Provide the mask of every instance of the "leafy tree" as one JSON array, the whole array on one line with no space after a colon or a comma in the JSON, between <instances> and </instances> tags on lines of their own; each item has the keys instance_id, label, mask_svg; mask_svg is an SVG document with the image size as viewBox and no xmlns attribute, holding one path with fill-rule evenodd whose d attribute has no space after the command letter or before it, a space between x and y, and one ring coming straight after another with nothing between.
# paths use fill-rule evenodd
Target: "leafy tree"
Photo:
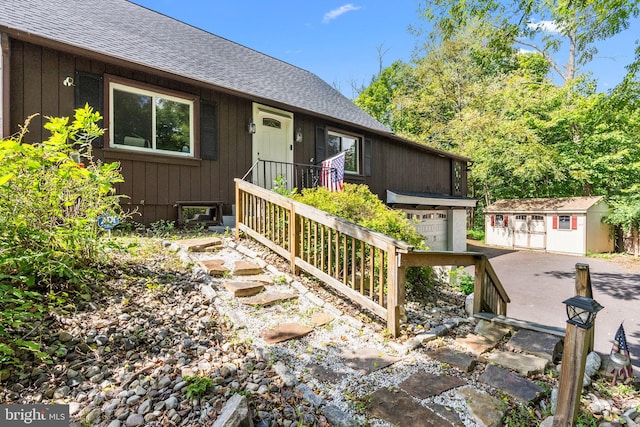
<instances>
[{"instance_id":1,"label":"leafy tree","mask_svg":"<svg viewBox=\"0 0 640 427\"><path fill-rule=\"evenodd\" d=\"M491 33L491 42L514 43L531 48L542 54L559 76L566 82L573 80L578 74L578 68L590 62L597 52L596 42L607 39L627 28L632 17L637 17L640 11L639 1L613 0L592 1L550 0L513 0L509 1L489 0L434 0L423 3L420 15L435 25L436 30L430 33L430 38L446 40L454 36L460 28L464 28L473 21L481 21ZM555 62L555 54L563 47L568 53L568 58L564 66Z\"/></svg>"}]
</instances>

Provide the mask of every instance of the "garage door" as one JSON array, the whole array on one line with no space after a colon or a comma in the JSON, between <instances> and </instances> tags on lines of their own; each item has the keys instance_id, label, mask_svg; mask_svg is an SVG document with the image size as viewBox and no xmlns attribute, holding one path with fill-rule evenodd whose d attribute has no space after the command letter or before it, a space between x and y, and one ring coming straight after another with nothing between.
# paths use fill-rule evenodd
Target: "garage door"
<instances>
[{"instance_id":1,"label":"garage door","mask_svg":"<svg viewBox=\"0 0 640 427\"><path fill-rule=\"evenodd\" d=\"M413 210L407 212L407 216L414 221L416 229L419 233L425 237L426 243L431 250L447 250L448 246L448 218L446 210L433 210L423 211Z\"/></svg>"},{"instance_id":2,"label":"garage door","mask_svg":"<svg viewBox=\"0 0 640 427\"><path fill-rule=\"evenodd\" d=\"M514 222L514 247L520 248L537 249L546 250L546 233L544 216L540 215L516 215Z\"/></svg>"}]
</instances>

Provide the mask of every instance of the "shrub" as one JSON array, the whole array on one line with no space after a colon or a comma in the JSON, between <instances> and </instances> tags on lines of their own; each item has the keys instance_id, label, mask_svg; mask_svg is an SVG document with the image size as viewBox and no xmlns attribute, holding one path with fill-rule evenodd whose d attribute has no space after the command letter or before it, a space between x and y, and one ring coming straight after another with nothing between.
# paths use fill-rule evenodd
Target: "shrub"
<instances>
[{"instance_id":1,"label":"shrub","mask_svg":"<svg viewBox=\"0 0 640 427\"><path fill-rule=\"evenodd\" d=\"M45 361L50 360L35 341L26 341L24 332L36 328L37 322L51 307L66 304L71 291L81 290L88 277L93 277L91 268L98 260L105 246L100 237L96 219L101 215L115 215L120 213L119 202L113 184L122 181L117 163L106 164L94 161L91 151L91 141L103 132L97 125L100 115L89 107L75 111L74 120L70 123L67 117L57 118L47 117L45 128L51 132L49 139L41 143L31 144L23 142L30 118L17 136L0 141L0 307L0 378L7 375L10 365L20 370L21 360L17 355L24 350Z\"/></svg>"},{"instance_id":2,"label":"shrub","mask_svg":"<svg viewBox=\"0 0 640 427\"><path fill-rule=\"evenodd\" d=\"M366 185L358 185L345 183L343 191L333 192L323 187L303 190L302 194L297 194L293 196L297 201L313 206L326 212L345 219L370 229L406 242L417 248L424 248L424 237L418 233L402 211L391 209L385 205L376 195L372 193Z\"/></svg>"},{"instance_id":3,"label":"shrub","mask_svg":"<svg viewBox=\"0 0 640 427\"><path fill-rule=\"evenodd\" d=\"M100 252L100 243L97 219L102 214L115 215L119 213L119 197L115 194L114 183L122 181L117 163L94 162L91 151L91 141L103 132L96 124L101 116L88 107L76 110L74 120L70 123L67 117L57 118L47 117L48 121L45 126L51 133L49 139L41 143L31 144L23 143L22 138L27 131L28 121L19 136L0 141L0 273L17 277L27 278L30 286L43 290L68 281L81 282L83 276L77 271L95 262Z\"/></svg>"}]
</instances>

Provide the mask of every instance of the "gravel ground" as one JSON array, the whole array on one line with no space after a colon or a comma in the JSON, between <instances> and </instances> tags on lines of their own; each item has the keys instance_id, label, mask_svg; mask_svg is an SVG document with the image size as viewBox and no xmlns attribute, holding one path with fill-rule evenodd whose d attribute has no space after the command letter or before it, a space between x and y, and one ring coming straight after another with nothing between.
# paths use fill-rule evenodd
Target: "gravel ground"
<instances>
[{"instance_id":1,"label":"gravel ground","mask_svg":"<svg viewBox=\"0 0 640 427\"><path fill-rule=\"evenodd\" d=\"M287 276L287 262L253 242L245 240L238 245L226 237L227 247L214 254L187 254L175 251L158 241L131 246L128 256L117 254L118 266L105 269L107 279L77 303L75 311L46 319L41 326L42 343L54 362L48 365L31 361L25 353L25 373L5 379L0 390L0 402L16 404L29 403L65 403L70 405L73 426L195 426L212 424L231 395L237 393L247 395L255 426L309 426L354 425L388 427L385 422L365 417L364 404L367 395L382 387L396 386L417 371L463 376L469 386L493 392L475 380L482 371L482 364L469 374L462 374L427 357L424 350L444 345L455 348L454 337L474 329L464 313L464 297L447 287L412 296L415 301L407 304L409 322L398 339L388 338L380 320L362 311L337 294L308 278ZM237 259L257 260L276 281L274 289L299 292L299 300L262 308L242 304L221 286L225 280L209 277L196 264L203 257L222 258L229 269ZM308 325L311 315L321 310L331 312L337 319L302 338L274 345L266 344L260 333L267 328L293 321ZM345 351L372 348L402 360L365 376L340 362ZM421 402L440 404L456 410L465 426L476 426L465 401L454 390ZM590 404L604 417L608 414L623 411L638 400L624 404L589 393ZM189 394L189 377L211 377L212 385L200 399ZM430 342L426 347L412 345L412 338L434 328L444 328L445 336ZM334 382L319 381L310 371L315 364L338 374Z\"/></svg>"}]
</instances>

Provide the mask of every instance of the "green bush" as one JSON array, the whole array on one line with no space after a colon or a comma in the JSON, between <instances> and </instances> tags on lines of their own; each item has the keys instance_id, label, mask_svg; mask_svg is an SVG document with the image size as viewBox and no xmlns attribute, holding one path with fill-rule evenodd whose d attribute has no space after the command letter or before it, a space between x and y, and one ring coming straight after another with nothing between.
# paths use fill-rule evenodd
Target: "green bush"
<instances>
[{"instance_id":1,"label":"green bush","mask_svg":"<svg viewBox=\"0 0 640 427\"><path fill-rule=\"evenodd\" d=\"M402 211L391 209L385 205L378 197L369 190L368 186L345 183L343 191L334 192L322 187L306 189L300 194L293 195L294 199L302 203L313 206L326 212L345 219L370 229L406 242L417 248L424 248L424 237L418 233L413 225Z\"/></svg>"},{"instance_id":2,"label":"green bush","mask_svg":"<svg viewBox=\"0 0 640 427\"><path fill-rule=\"evenodd\" d=\"M483 230L467 230L467 231L466 235L468 239L480 241L484 241L485 237L485 234Z\"/></svg>"},{"instance_id":3,"label":"green bush","mask_svg":"<svg viewBox=\"0 0 640 427\"><path fill-rule=\"evenodd\" d=\"M0 307L0 377L7 374L6 367L20 363L17 353L21 350L31 351L38 358L46 358L35 341L19 340L25 330L29 331L50 307L65 304L71 292L81 290L105 248L97 224L99 215L120 215L119 198L115 193L114 183L123 182L116 163L107 164L94 161L91 151L91 141L104 132L96 124L101 117L89 107L75 111L74 119L48 117L45 126L52 134L45 142L33 144L23 143L23 138L28 130L29 118L19 135L0 141Z\"/></svg>"},{"instance_id":4,"label":"green bush","mask_svg":"<svg viewBox=\"0 0 640 427\"><path fill-rule=\"evenodd\" d=\"M345 183L343 191L333 192L323 187L303 190L301 194L291 195L299 202L307 204L370 229L411 244L417 249L427 249L424 242L424 237L416 231L415 227L402 211L389 208L374 194L369 190L368 186ZM406 278L406 290L411 294L417 291L432 287L434 282L433 270L429 267L408 268Z\"/></svg>"}]
</instances>

